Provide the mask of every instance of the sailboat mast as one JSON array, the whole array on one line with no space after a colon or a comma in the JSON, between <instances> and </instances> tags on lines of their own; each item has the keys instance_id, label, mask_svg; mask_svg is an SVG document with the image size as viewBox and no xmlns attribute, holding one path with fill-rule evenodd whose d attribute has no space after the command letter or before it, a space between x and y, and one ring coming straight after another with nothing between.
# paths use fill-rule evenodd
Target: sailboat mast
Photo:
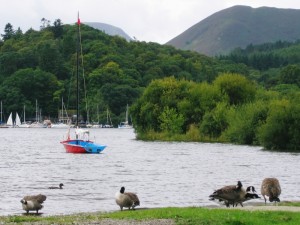
<instances>
[{"instance_id":1,"label":"sailboat mast","mask_svg":"<svg viewBox=\"0 0 300 225\"><path fill-rule=\"evenodd\" d=\"M76 112L77 110L76 119L76 127L78 127L79 113L79 60L80 44L80 23L79 12L78 12L77 33L77 62L76 73L77 81L76 86L77 90L76 105Z\"/></svg>"},{"instance_id":2,"label":"sailboat mast","mask_svg":"<svg viewBox=\"0 0 300 225\"><path fill-rule=\"evenodd\" d=\"M1 124L2 122L2 100L1 102Z\"/></svg>"},{"instance_id":3,"label":"sailboat mast","mask_svg":"<svg viewBox=\"0 0 300 225\"><path fill-rule=\"evenodd\" d=\"M23 118L24 121L24 125L26 123L25 116L25 103L24 106L24 111L23 116L24 114L24 120Z\"/></svg>"}]
</instances>

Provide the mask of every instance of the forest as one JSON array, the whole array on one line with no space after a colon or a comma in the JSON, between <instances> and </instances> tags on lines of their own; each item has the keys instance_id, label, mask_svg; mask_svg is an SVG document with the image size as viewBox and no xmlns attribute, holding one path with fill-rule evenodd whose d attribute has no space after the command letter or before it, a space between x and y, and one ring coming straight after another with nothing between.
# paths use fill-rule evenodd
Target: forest
<instances>
[{"instance_id":1,"label":"forest","mask_svg":"<svg viewBox=\"0 0 300 225\"><path fill-rule=\"evenodd\" d=\"M83 71L80 82L82 104L80 106L81 114L85 121L105 123L106 117L106 109L110 110L114 126L124 119L126 104L130 106L130 117L137 133L137 138L147 140L169 140L223 142L263 146L267 149L299 151L300 118L299 93L300 77L300 42L288 43L279 41L258 46L249 45L246 49L236 49L228 55L215 57L208 57L195 52L179 50L171 46L135 41L128 42L120 37L108 35L81 23L81 71ZM3 105L3 117L11 112L21 112L26 105L26 115L33 120L37 101L44 119L56 120L63 98L67 109L75 109L76 97L74 93L76 61L76 25L65 25L58 19L51 25L43 25L39 31L30 29L24 33L19 29L15 30L11 24L6 25L0 44L0 99Z\"/></svg>"}]
</instances>

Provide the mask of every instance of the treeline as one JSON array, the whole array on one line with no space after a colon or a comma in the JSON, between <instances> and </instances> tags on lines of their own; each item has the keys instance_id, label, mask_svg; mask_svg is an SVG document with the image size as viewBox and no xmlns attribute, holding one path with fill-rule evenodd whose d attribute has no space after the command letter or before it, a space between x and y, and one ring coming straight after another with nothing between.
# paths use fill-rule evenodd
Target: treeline
<instances>
[{"instance_id":1,"label":"treeline","mask_svg":"<svg viewBox=\"0 0 300 225\"><path fill-rule=\"evenodd\" d=\"M206 82L197 83L185 80L178 80L172 77L162 79L153 81L146 89L142 95L131 108L131 112L138 138L146 140L189 141L199 141L220 142L253 145L260 145L270 150L291 151L300 151L300 141L299 137L300 131L300 92L299 88L288 88L286 84L284 90L289 90L289 92L272 91L261 88L254 82L238 74L230 74L226 73L219 76L210 84Z\"/></svg>"},{"instance_id":2,"label":"treeline","mask_svg":"<svg viewBox=\"0 0 300 225\"><path fill-rule=\"evenodd\" d=\"M277 85L283 83L300 85L300 40L294 42L280 41L273 43L267 43L259 45L254 45L250 44L244 49L238 48L234 50L228 55L222 55L218 57L221 60L226 60L231 62L243 64L250 68L249 77L252 79L254 79L267 88L276 86Z\"/></svg>"},{"instance_id":3,"label":"treeline","mask_svg":"<svg viewBox=\"0 0 300 225\"><path fill-rule=\"evenodd\" d=\"M112 37L100 31L81 24L81 43L83 56L80 60L85 67L79 70L84 72L84 81L81 73L81 99L87 99L88 111L84 101L80 107L81 113L87 121L87 110L90 116L90 121L98 121L98 117L102 123L106 121L106 109L110 109L112 120L115 125L124 120L126 105L132 105L143 91L146 86L153 80L171 76L181 79L193 80L197 82L206 81L211 81L224 69L220 61L193 52L177 50L169 46L163 46L155 43L135 42L137 41L128 42L124 39L116 36ZM0 99L3 104L4 116L12 112L22 112L24 105L26 106L26 117L35 117L35 110L36 99L44 116L50 118L57 118L60 107L63 98L67 109L75 109L75 96L72 92L75 86L74 77L76 65L76 47L77 29L76 25L63 25L59 18L51 26L45 18L39 32L31 29L24 33L20 29L14 30L11 24L6 25L0 44ZM240 71L239 66L232 64L231 69ZM87 90L85 98L83 89Z\"/></svg>"}]
</instances>

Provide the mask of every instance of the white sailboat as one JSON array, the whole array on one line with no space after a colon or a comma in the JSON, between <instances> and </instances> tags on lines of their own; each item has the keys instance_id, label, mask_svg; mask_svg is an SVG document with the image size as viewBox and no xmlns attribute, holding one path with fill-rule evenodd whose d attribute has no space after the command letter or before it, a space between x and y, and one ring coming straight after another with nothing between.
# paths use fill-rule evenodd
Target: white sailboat
<instances>
[{"instance_id":1,"label":"white sailboat","mask_svg":"<svg viewBox=\"0 0 300 225\"><path fill-rule=\"evenodd\" d=\"M118 128L120 128L125 129L123 128L128 129L133 128L133 126L129 124L128 119L128 103L127 105L126 112L125 121L120 123L118 126Z\"/></svg>"},{"instance_id":2,"label":"white sailboat","mask_svg":"<svg viewBox=\"0 0 300 225\"><path fill-rule=\"evenodd\" d=\"M103 125L103 128L113 128L113 127L111 119L108 108L107 109L107 120L105 125Z\"/></svg>"},{"instance_id":3,"label":"white sailboat","mask_svg":"<svg viewBox=\"0 0 300 225\"><path fill-rule=\"evenodd\" d=\"M9 127L13 127L14 123L13 125L12 113L13 112L11 112L7 121L6 125Z\"/></svg>"},{"instance_id":4,"label":"white sailboat","mask_svg":"<svg viewBox=\"0 0 300 225\"><path fill-rule=\"evenodd\" d=\"M26 121L25 117L26 119L25 114L25 105L24 105L23 120L23 122L19 125L17 126L20 128L29 128L30 126L30 124L26 123ZM17 121L16 122L17 124Z\"/></svg>"},{"instance_id":5,"label":"white sailboat","mask_svg":"<svg viewBox=\"0 0 300 225\"><path fill-rule=\"evenodd\" d=\"M51 128L70 128L70 121L66 110L64 106L63 97L62 100L62 104L60 113L59 118L59 122L54 124L51 124ZM65 110L65 115L64 112L64 108Z\"/></svg>"},{"instance_id":6,"label":"white sailboat","mask_svg":"<svg viewBox=\"0 0 300 225\"><path fill-rule=\"evenodd\" d=\"M21 121L19 116L17 112L16 114L15 127L19 127L21 125Z\"/></svg>"},{"instance_id":7,"label":"white sailboat","mask_svg":"<svg viewBox=\"0 0 300 225\"><path fill-rule=\"evenodd\" d=\"M36 121L31 124L30 123L30 128L43 128L47 127L46 125L40 122L40 113L38 108L37 99L36 101Z\"/></svg>"}]
</instances>

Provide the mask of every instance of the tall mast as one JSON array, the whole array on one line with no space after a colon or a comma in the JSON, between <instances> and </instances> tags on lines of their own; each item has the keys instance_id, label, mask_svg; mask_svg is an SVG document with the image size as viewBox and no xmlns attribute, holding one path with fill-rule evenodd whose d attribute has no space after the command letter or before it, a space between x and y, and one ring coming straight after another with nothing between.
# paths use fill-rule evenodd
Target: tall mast
<instances>
[{"instance_id":1,"label":"tall mast","mask_svg":"<svg viewBox=\"0 0 300 225\"><path fill-rule=\"evenodd\" d=\"M24 125L26 123L25 116L25 103L24 105L24 110L23 117L24 115L23 121L24 119Z\"/></svg>"},{"instance_id":2,"label":"tall mast","mask_svg":"<svg viewBox=\"0 0 300 225\"><path fill-rule=\"evenodd\" d=\"M2 122L2 100L1 102L1 124Z\"/></svg>"},{"instance_id":3,"label":"tall mast","mask_svg":"<svg viewBox=\"0 0 300 225\"><path fill-rule=\"evenodd\" d=\"M80 44L80 22L79 13L78 11L77 32L77 65L76 69L77 83L76 87L77 89L76 107L77 114L76 115L76 127L78 127L79 113L79 60Z\"/></svg>"}]
</instances>

